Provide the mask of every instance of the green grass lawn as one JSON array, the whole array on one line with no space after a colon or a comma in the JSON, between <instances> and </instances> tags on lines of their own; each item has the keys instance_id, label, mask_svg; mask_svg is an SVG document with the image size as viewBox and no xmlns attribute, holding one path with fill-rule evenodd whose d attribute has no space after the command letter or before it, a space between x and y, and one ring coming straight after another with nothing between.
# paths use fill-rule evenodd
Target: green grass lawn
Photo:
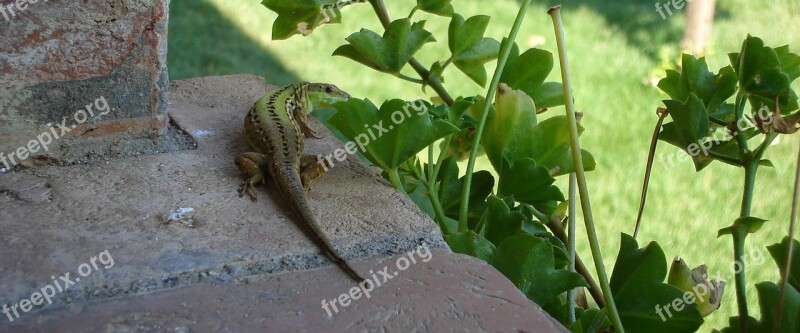
<instances>
[{"instance_id":1,"label":"green grass lawn","mask_svg":"<svg viewBox=\"0 0 800 333\"><path fill-rule=\"evenodd\" d=\"M663 21L655 10L654 1L564 0L562 4L578 110L585 114L582 123L587 129L582 139L583 147L592 152L597 160L597 169L588 176L591 199L606 265L610 272L619 247L620 232L633 233L648 146L656 119L655 110L666 96L641 82L658 65L660 50L675 47L681 38L684 16L681 11ZM277 85L301 80L332 82L356 96L379 102L391 98L417 99L432 96L432 91L423 92L416 85L372 71L346 58L330 56L349 34L363 27L382 32L368 4L344 8L343 24L322 27L308 37L296 36L286 41L271 41L271 27L276 15L260 5L258 0L172 0L169 37L169 71L172 80L201 76L252 72ZM717 162L698 174L688 160L675 162L672 166L657 159L643 225L639 238L640 244L658 240L669 260L676 256L683 257L691 267L706 263L712 276L718 274L729 281L721 310L709 317L702 331L723 327L736 308L732 275L732 243L730 237L717 238L717 230L730 225L738 215L743 181L743 171ZM787 233L793 171L798 141L796 137L780 140L767 155L776 165L776 169L761 169L752 214L770 220L759 233L748 239L747 248L752 254L747 276L752 315L759 317L754 282L778 279L777 269L764 247L779 241ZM800 4L793 0L759 1L730 0L719 1L712 50L707 60L713 71L727 64L726 53L737 51L748 33L763 38L770 47L789 44L795 52L800 51L800 34L796 33ZM499 39L507 34L518 10L518 0L477 1L453 1L458 11L466 16L482 14L493 17L487 35ZM553 29L546 11L556 1L534 1L518 38L521 48L536 47L555 52ZM426 27L442 42L424 47L417 57L426 64L446 58L447 19L418 13L428 21ZM445 74L447 89L454 95L472 95L486 93L451 66ZM394 19L407 15L412 1L390 1L389 11ZM588 243L579 241L579 251L586 261L590 261ZM660 144L657 154L673 155L678 149ZM550 113L563 113L563 109L553 109ZM555 68L552 79L559 80Z\"/></svg>"}]
</instances>

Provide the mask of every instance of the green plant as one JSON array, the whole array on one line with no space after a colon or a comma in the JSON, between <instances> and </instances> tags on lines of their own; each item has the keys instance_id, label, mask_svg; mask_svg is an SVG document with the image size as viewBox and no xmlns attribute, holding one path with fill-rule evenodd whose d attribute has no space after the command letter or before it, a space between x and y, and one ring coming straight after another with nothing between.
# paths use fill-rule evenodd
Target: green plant
<instances>
[{"instance_id":1,"label":"green plant","mask_svg":"<svg viewBox=\"0 0 800 333\"><path fill-rule=\"evenodd\" d=\"M757 285L763 320L759 321L749 316L745 291L745 240L748 234L757 232L766 221L750 214L758 167L773 165L762 157L778 135L795 133L800 115L797 96L790 84L800 76L800 56L789 52L788 46L776 48L766 47L761 39L748 35L739 53L729 54L731 65L721 69L715 74L709 71L705 59L683 54L681 71L667 70L667 75L657 86L671 97L663 102L667 108L660 110L658 139L678 147L690 155L698 172L715 160L744 169L744 187L740 214L731 226L719 230L719 236L730 235L733 241L734 261L738 268L735 274L735 284L739 316L731 319L731 325L723 332L794 332L800 304L795 283L783 283L786 298L778 303L778 285L766 282ZM777 260L776 253L787 252L790 243L788 237L782 244L771 246L770 251L783 272L789 264L789 256L784 256L786 261ZM669 117L672 121L660 127L664 117ZM749 144L756 139L761 142L754 149ZM650 165L655 144L651 149ZM783 322L775 319L782 316Z\"/></svg>"},{"instance_id":2,"label":"green plant","mask_svg":"<svg viewBox=\"0 0 800 333\"><path fill-rule=\"evenodd\" d=\"M562 30L557 10L552 12L559 41L563 83L545 81L554 67L554 55L541 49L520 50L514 40L531 0L522 1L509 37L501 42L483 36L491 18L482 15L466 18L458 14L449 0L411 0L409 15L393 21L381 0L368 1L385 31L380 33L364 29L349 35L333 55L349 58L372 69L433 90L438 96L430 101L389 100L378 105L367 99L355 99L335 105L337 111L327 123L357 145L364 158L382 169L393 186L407 195L435 220L452 249L485 260L504 274L526 295L575 332L597 332L609 329L636 331L688 332L696 330L704 320L696 305L678 313L670 321L663 321L653 308L681 297L685 290L666 282L666 256L655 241L641 248L632 237L624 235L612 276L608 282L594 231L583 172L594 169L593 155L579 148L577 137L583 130L574 111ZM341 22L343 7L366 2L325 0L263 0L263 4L280 15L273 26L273 39L285 39L297 34L309 34L324 24ZM566 217L574 221L575 190L567 198L555 184L555 177L572 175L579 190L599 283L595 282L578 257L573 257L575 240L564 232ZM416 52L439 39L425 29L425 22L413 18L421 10L450 20L447 37L448 55L426 67L414 57ZM452 65L481 87L488 85L485 96L460 96L449 93L444 79L451 74ZM586 286L599 309L576 309L570 290ZM495 173L473 170L479 154L485 154ZM484 65L496 59L498 63L490 80ZM566 115L548 115L565 104ZM466 172L459 171L458 160L467 159ZM418 77L409 76L409 66Z\"/></svg>"}]
</instances>

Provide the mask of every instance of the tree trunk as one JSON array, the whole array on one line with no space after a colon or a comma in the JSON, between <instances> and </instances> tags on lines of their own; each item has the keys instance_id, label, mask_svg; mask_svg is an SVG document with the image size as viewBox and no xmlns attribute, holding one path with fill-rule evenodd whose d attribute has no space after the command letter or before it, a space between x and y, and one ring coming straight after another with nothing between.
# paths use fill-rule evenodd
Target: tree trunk
<instances>
[{"instance_id":1,"label":"tree trunk","mask_svg":"<svg viewBox=\"0 0 800 333\"><path fill-rule=\"evenodd\" d=\"M687 19L684 36L681 42L681 46L683 50L697 56L703 55L710 42L715 10L715 0L694 0L688 3L687 14Z\"/></svg>"}]
</instances>

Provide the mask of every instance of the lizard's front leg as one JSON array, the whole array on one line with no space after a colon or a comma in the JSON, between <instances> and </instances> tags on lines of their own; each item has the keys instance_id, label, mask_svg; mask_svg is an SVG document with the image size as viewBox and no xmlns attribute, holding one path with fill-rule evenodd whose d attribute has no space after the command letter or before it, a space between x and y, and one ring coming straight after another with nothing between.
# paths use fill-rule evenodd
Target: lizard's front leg
<instances>
[{"instance_id":1,"label":"lizard's front leg","mask_svg":"<svg viewBox=\"0 0 800 333\"><path fill-rule=\"evenodd\" d=\"M266 165L267 160L264 154L253 152L249 152L238 155L235 160L236 167L246 176L246 181L243 183L238 191L241 197L245 194L249 195L254 202L256 199L255 186L265 181L266 177L262 169L262 166Z\"/></svg>"},{"instance_id":2,"label":"lizard's front leg","mask_svg":"<svg viewBox=\"0 0 800 333\"><path fill-rule=\"evenodd\" d=\"M301 158L300 171L301 181L305 190L308 191L313 183L315 181L323 175L332 165L326 160L320 156L314 155L305 155Z\"/></svg>"},{"instance_id":3,"label":"lizard's front leg","mask_svg":"<svg viewBox=\"0 0 800 333\"><path fill-rule=\"evenodd\" d=\"M310 127L307 120L308 115L303 108L298 107L293 110L293 115L295 120L303 134L307 137L312 137L318 139L323 138L319 134Z\"/></svg>"}]
</instances>

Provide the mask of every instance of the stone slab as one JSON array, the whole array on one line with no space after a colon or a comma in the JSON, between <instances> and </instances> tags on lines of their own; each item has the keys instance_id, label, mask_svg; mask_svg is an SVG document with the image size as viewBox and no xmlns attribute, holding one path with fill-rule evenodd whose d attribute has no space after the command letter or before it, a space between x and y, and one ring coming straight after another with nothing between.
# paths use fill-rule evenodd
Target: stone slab
<instances>
[{"instance_id":1,"label":"stone slab","mask_svg":"<svg viewBox=\"0 0 800 333\"><path fill-rule=\"evenodd\" d=\"M408 199L353 156L326 173L308 194L314 211L337 249L362 273L393 266L396 259L389 258L423 246L433 250L430 262L418 262L377 289L373 298L360 300L327 319L320 303L322 299L333 300L353 286L353 282L335 266L303 234L274 188L258 188L258 203L237 195L241 178L232 161L234 156L246 150L241 137L242 119L255 100L274 87L250 74L171 82L171 120L196 140L198 149L115 160L97 164L62 167L47 166L0 175L0 305L15 305L52 285L68 284L61 279L69 271L70 287L11 322L0 313L0 332L9 324L12 331L204 332L293 331L511 331L558 332L563 330L494 269L480 261L451 253L442 239L437 226ZM325 139L307 140L306 153L325 154L344 146L315 120L312 125Z\"/></svg>"},{"instance_id":2,"label":"stone slab","mask_svg":"<svg viewBox=\"0 0 800 333\"><path fill-rule=\"evenodd\" d=\"M333 268L291 273L265 278L245 279L222 285L197 285L116 300L102 301L46 312L26 322L21 321L9 327L11 332L56 332L74 330L90 332L569 332L525 298L512 284L493 268L473 258L438 249L427 251L422 248L410 254L397 256L381 262L369 261L382 270L386 268L390 278L377 274L375 287L365 284L363 289L346 280L331 278ZM336 303L336 311L330 304L341 296L346 306ZM417 263L406 266L403 258L416 258ZM353 297L346 296L354 288ZM321 305L324 298L327 310Z\"/></svg>"},{"instance_id":3,"label":"stone slab","mask_svg":"<svg viewBox=\"0 0 800 333\"><path fill-rule=\"evenodd\" d=\"M50 276L71 272L74 277L79 265L107 249L117 265L112 269L99 270L56 299L59 304L211 281L222 281L241 276L307 269L327 265L328 261L300 230L273 188L260 187L258 203L239 197L237 191L242 179L233 162L234 156L246 150L241 137L242 119L254 102L272 87L253 75L174 81L170 115L197 141L198 149L157 155L135 157L98 164L63 167L42 167L0 175L0 258L0 304L14 303L50 281ZM395 254L415 247L425 241L433 247L445 247L437 226L408 199L390 188L384 180L352 157L325 175L308 195L324 229L345 257L352 259ZM308 140L306 151L322 153L342 146L324 127L315 122L316 129L325 136L326 140ZM182 208L194 209L192 216L185 221L167 223L169 213ZM342 274L331 279L347 279Z\"/></svg>"}]
</instances>

